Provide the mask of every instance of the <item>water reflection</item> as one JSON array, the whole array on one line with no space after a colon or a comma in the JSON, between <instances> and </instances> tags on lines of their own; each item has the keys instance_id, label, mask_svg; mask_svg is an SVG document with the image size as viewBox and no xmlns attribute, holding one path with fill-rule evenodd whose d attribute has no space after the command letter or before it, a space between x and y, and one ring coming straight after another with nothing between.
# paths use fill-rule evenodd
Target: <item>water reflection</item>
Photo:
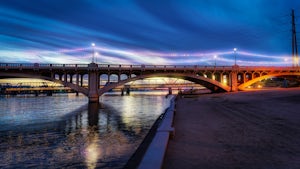
<instances>
[{"instance_id":1,"label":"water reflection","mask_svg":"<svg viewBox=\"0 0 300 169\"><path fill-rule=\"evenodd\" d=\"M0 168L91 168L122 168L131 155L138 146L155 120L163 111L169 102L162 96L110 97L103 97L102 103L86 104L86 100L80 97L65 97L61 96L57 97L24 98L10 98L6 100L0 100L0 125L6 127L1 127L0 131ZM21 106L15 106L23 102L29 103ZM13 119L16 121L7 121L7 119ZM14 111L10 111L12 107L15 107ZM30 123L31 118L36 120ZM22 116L22 120L18 121L20 116Z\"/></svg>"},{"instance_id":2,"label":"water reflection","mask_svg":"<svg viewBox=\"0 0 300 169\"><path fill-rule=\"evenodd\" d=\"M92 169L96 168L98 160L100 155L99 142L98 124L99 118L99 103L89 103L88 106L88 128L87 139L84 151L85 162L88 169Z\"/></svg>"},{"instance_id":3,"label":"water reflection","mask_svg":"<svg viewBox=\"0 0 300 169\"><path fill-rule=\"evenodd\" d=\"M89 103L87 106L87 110L79 113L74 113L73 116L68 119L66 125L66 134L68 138L64 144L64 146L70 147L74 144L77 145L81 145L80 152L81 155L84 160L86 167L92 169L98 167L104 167L107 165L111 166L108 162L113 159L119 158L119 160L124 162L116 162L112 165L119 165L126 162L130 155L137 146L136 141L142 141L136 138L137 135L123 129L127 128L131 128L122 122L119 111L108 105L101 105L106 107L104 109L100 109L100 104L96 103ZM137 140L132 142L129 140Z\"/></svg>"},{"instance_id":4,"label":"water reflection","mask_svg":"<svg viewBox=\"0 0 300 169\"><path fill-rule=\"evenodd\" d=\"M94 126L98 128L99 114L99 103L89 103L88 106L88 123L90 127L93 127Z\"/></svg>"}]
</instances>

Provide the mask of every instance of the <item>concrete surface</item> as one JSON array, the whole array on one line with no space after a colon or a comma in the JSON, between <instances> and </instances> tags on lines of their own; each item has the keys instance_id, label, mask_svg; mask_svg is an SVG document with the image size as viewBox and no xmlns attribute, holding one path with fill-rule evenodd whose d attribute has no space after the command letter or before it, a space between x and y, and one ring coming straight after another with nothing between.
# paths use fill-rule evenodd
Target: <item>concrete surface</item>
<instances>
[{"instance_id":1,"label":"concrete surface","mask_svg":"<svg viewBox=\"0 0 300 169\"><path fill-rule=\"evenodd\" d=\"M176 135L169 142L163 166L164 169L264 169L300 169L300 89L280 89L275 91L273 90L244 92L217 94L211 94L188 98L178 99L174 124Z\"/></svg>"}]
</instances>

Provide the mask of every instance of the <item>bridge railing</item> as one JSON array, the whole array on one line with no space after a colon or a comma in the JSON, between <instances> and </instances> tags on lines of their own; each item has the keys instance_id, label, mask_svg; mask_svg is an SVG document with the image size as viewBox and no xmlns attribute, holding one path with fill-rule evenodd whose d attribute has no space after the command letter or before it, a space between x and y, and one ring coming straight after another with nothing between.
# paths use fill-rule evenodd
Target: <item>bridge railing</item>
<instances>
[{"instance_id":1,"label":"bridge railing","mask_svg":"<svg viewBox=\"0 0 300 169\"><path fill-rule=\"evenodd\" d=\"M35 65L32 63L24 63L26 64L20 63L0 63L0 67L9 67L13 68L26 67L32 67Z\"/></svg>"},{"instance_id":2,"label":"bridge railing","mask_svg":"<svg viewBox=\"0 0 300 169\"><path fill-rule=\"evenodd\" d=\"M82 67L84 68L88 67L88 64L47 64L31 63L0 63L0 67L9 68L49 68L53 67L58 68L73 68L80 67L78 68Z\"/></svg>"},{"instance_id":3,"label":"bridge railing","mask_svg":"<svg viewBox=\"0 0 300 169\"><path fill-rule=\"evenodd\" d=\"M138 65L130 65L110 64L98 64L96 68L104 70L109 69L107 70L114 69L118 69L122 70L126 69L131 70L198 70L202 69L209 70L229 70L233 68L230 66L209 66L189 65ZM60 68L68 69L79 68L85 68L89 67L89 64L48 64L28 63L0 63L0 68L13 69L17 68L38 69Z\"/></svg>"},{"instance_id":4,"label":"bridge railing","mask_svg":"<svg viewBox=\"0 0 300 169\"><path fill-rule=\"evenodd\" d=\"M194 65L143 65L145 64L139 65L132 65L110 64L97 64L96 69L103 70L139 70L143 71L148 70L187 70L191 71L193 70L197 71L198 70L207 70L211 71L218 70L229 71L233 69L233 66L216 66ZM0 68L11 69L61 69L59 68L68 69L85 69L89 67L89 64L52 64L26 63L0 63ZM275 66L238 66L237 69L241 71L247 71L264 70L268 71L277 70L287 70L285 71L295 70L299 71L299 67Z\"/></svg>"},{"instance_id":5,"label":"bridge railing","mask_svg":"<svg viewBox=\"0 0 300 169\"><path fill-rule=\"evenodd\" d=\"M231 70L232 68L232 66L209 66L193 65L146 65L144 66L145 70L154 70L152 69L160 70L164 70L162 69L169 70Z\"/></svg>"},{"instance_id":6,"label":"bridge railing","mask_svg":"<svg viewBox=\"0 0 300 169\"><path fill-rule=\"evenodd\" d=\"M299 70L299 67L295 67L281 66L239 66L238 70L239 68L239 70L248 71L263 70L264 72L264 70L268 71L277 70L288 71L295 70Z\"/></svg>"}]
</instances>

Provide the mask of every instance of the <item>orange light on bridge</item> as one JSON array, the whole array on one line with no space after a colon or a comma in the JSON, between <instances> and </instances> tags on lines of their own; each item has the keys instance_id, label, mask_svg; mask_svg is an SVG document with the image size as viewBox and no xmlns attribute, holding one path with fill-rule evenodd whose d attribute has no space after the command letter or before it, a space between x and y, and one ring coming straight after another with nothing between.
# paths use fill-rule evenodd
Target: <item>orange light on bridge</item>
<instances>
[{"instance_id":1,"label":"orange light on bridge","mask_svg":"<svg viewBox=\"0 0 300 169\"><path fill-rule=\"evenodd\" d=\"M225 75L224 74L221 80L224 85L227 85L227 76Z\"/></svg>"},{"instance_id":2,"label":"orange light on bridge","mask_svg":"<svg viewBox=\"0 0 300 169\"><path fill-rule=\"evenodd\" d=\"M294 60L294 64L292 65L296 66L299 66L299 59L296 57L294 57L293 62Z\"/></svg>"}]
</instances>

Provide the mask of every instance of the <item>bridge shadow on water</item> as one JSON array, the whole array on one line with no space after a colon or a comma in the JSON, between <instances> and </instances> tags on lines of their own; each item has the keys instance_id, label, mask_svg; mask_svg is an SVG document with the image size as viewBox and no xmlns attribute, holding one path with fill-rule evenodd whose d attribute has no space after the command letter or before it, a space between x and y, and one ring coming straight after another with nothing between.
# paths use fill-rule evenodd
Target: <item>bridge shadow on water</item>
<instances>
[{"instance_id":1,"label":"bridge shadow on water","mask_svg":"<svg viewBox=\"0 0 300 169\"><path fill-rule=\"evenodd\" d=\"M135 124L130 124L126 123L122 117L122 110L118 110L111 106L101 102L97 103L89 103L85 104L78 108L64 115L55 119L44 120L36 121L32 124L20 124L12 126L2 126L1 130L2 136L17 135L24 132L29 133L34 133L42 131L53 131L62 133L67 135L78 130L85 128L94 132L101 134L112 131L110 130L116 130L122 133L126 137L139 137L140 132L145 132L149 129L144 129L141 125L141 129L136 129L136 126L131 126Z\"/></svg>"},{"instance_id":2,"label":"bridge shadow on water","mask_svg":"<svg viewBox=\"0 0 300 169\"><path fill-rule=\"evenodd\" d=\"M140 138L142 133L146 134L150 127L148 126L145 127L141 126L135 126L135 124L131 124L126 122L122 116L122 110L118 110L112 106L101 102L97 103L88 103L73 111L64 116L62 121L60 124L61 128L65 128L65 134L69 134L75 130L80 130L85 124L90 132L95 132L101 134L107 133L112 131L112 130L120 132L120 134L124 136L128 139L135 139L136 137Z\"/></svg>"},{"instance_id":3,"label":"bridge shadow on water","mask_svg":"<svg viewBox=\"0 0 300 169\"><path fill-rule=\"evenodd\" d=\"M12 129L8 132L3 132L0 139L1 143L9 144L10 148L15 151L20 149L27 148L24 152L15 154L21 159L17 163L10 159L10 152L0 152L4 156L9 158L6 163L11 163L16 167L20 167L27 163L32 163L32 159L28 157L24 157L24 154L35 154L45 168L60 168L66 165L76 168L91 168L100 167L118 168L126 163L137 143L139 144L147 133L149 127L137 126L125 122L121 115L122 110L118 110L108 104L100 103L90 103L82 106L53 121L40 122L33 125L25 126L18 126L16 130ZM46 160L38 158L44 156L47 157ZM52 163L59 160L59 163Z\"/></svg>"}]
</instances>

